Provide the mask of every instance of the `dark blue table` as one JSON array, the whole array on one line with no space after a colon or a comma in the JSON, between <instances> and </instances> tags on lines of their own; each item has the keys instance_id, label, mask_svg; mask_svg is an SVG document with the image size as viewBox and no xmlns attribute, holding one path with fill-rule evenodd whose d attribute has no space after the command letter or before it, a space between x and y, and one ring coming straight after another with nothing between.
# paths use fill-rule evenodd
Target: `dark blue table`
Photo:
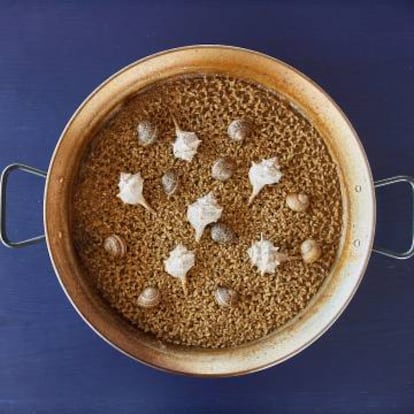
<instances>
[{"instance_id":1,"label":"dark blue table","mask_svg":"<svg viewBox=\"0 0 414 414\"><path fill-rule=\"evenodd\" d=\"M14 2L2 0L0 4L0 168L13 161L21 161L45 169L63 126L85 96L108 76L130 62L159 50L193 43L220 43L237 45L262 51L286 61L312 77L334 97L351 119L366 149L376 179L402 173L414 175L414 3L409 1L389 2L311 2L229 1L224 7L220 2L114 1ZM50 264L45 245L41 244L22 250L0 249L0 413L235 413L414 413L414 261L398 262L373 254L363 282L354 300L335 326L315 344L294 359L267 371L239 378L218 380L194 379L161 373L130 360L107 345L86 326L71 307L59 286ZM20 238L41 232L42 179L17 174L11 179L9 228L12 236ZM378 243L397 248L406 246L409 238L409 192L403 185L379 193Z\"/></svg>"}]
</instances>

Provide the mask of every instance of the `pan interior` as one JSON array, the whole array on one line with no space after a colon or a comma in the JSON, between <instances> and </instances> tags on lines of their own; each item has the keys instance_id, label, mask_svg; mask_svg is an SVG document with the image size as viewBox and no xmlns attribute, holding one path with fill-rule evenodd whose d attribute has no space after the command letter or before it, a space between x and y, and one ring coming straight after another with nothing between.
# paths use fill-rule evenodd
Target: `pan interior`
<instances>
[{"instance_id":1,"label":"pan interior","mask_svg":"<svg viewBox=\"0 0 414 414\"><path fill-rule=\"evenodd\" d=\"M68 296L81 315L96 332L123 352L141 361L163 369L190 374L214 376L235 375L260 369L280 362L293 355L311 343L332 324L350 300L363 274L371 249L375 213L371 174L363 150L354 131L341 111L323 91L301 74L281 62L257 53L236 48L207 46L185 48L162 53L130 65L101 85L81 106L65 128L52 159L47 180L45 198L45 225L49 251L57 274ZM257 341L236 347L213 350L161 343L153 337L137 330L111 309L86 280L72 241L71 203L72 191L81 160L90 141L100 128L119 111L126 100L155 82L190 73L218 73L240 79L248 79L284 96L295 106L301 110L322 135L332 157L338 165L343 208L343 226L338 255L324 286L308 306L306 312L283 328Z\"/></svg>"}]
</instances>

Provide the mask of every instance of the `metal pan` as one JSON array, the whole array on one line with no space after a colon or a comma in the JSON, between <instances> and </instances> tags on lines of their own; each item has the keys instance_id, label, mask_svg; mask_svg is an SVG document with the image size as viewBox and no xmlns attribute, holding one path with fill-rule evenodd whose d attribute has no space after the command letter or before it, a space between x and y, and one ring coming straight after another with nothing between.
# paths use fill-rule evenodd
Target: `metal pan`
<instances>
[{"instance_id":1,"label":"metal pan","mask_svg":"<svg viewBox=\"0 0 414 414\"><path fill-rule=\"evenodd\" d=\"M306 348L326 331L345 309L355 292L363 276L372 251L375 228L375 188L401 182L410 184L414 195L414 181L412 177L400 176L374 182L366 155L356 133L347 118L327 93L299 71L278 60L256 52L233 47L204 45L187 47L166 51L140 60L119 71L96 89L81 105L65 127L54 152L47 172L20 164L13 164L5 168L1 177L1 224L0 233L1 241L8 247L24 247L46 238L49 253L57 276L70 301L81 316L95 332L113 346L130 357L152 366L172 372L201 376L234 376L260 370L280 363ZM211 350L165 344L138 330L111 309L108 305L85 280L72 243L70 213L72 186L85 148L101 125L116 113L126 99L152 83L172 76L205 72L222 73L254 81L283 95L299 108L320 131L339 170L344 211L343 228L338 256L329 276L316 296L302 313L287 325L257 341L229 349ZM6 188L8 175L16 169L45 177L44 210L45 235L21 241L11 241L6 234ZM414 237L410 249L401 253L379 248L373 250L392 258L405 259L414 255Z\"/></svg>"}]
</instances>

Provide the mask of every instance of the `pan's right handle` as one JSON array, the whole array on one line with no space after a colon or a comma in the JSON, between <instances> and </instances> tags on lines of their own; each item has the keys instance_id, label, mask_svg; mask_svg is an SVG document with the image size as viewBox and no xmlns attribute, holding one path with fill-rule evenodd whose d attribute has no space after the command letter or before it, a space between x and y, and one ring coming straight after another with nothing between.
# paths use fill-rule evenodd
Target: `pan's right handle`
<instances>
[{"instance_id":1,"label":"pan's right handle","mask_svg":"<svg viewBox=\"0 0 414 414\"><path fill-rule=\"evenodd\" d=\"M16 170L21 170L21 171L45 178L47 173L43 171L24 164L15 163L7 166L2 172L0 179L0 240L6 247L13 248L24 247L41 241L46 237L43 235L41 235L20 241L12 241L8 238L6 230L6 195L7 183L10 173Z\"/></svg>"},{"instance_id":2,"label":"pan's right handle","mask_svg":"<svg viewBox=\"0 0 414 414\"><path fill-rule=\"evenodd\" d=\"M390 250L378 247L374 247L374 251L383 255L396 259L408 259L414 256L414 178L409 176L396 176L389 178L383 179L375 182L375 188L386 186L401 182L407 183L411 186L412 194L412 204L411 243L411 247L407 250L403 252L397 252Z\"/></svg>"}]
</instances>

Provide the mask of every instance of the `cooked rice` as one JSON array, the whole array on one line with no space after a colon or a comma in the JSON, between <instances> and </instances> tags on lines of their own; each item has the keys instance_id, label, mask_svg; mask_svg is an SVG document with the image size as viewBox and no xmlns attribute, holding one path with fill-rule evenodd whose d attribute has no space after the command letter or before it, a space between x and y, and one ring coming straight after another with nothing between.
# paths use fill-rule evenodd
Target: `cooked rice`
<instances>
[{"instance_id":1,"label":"cooked rice","mask_svg":"<svg viewBox=\"0 0 414 414\"><path fill-rule=\"evenodd\" d=\"M176 78L154 85L128 101L110 123L104 126L94 139L81 166L74 195L74 239L85 273L107 301L135 326L167 342L212 348L233 346L257 339L284 325L306 307L327 276L336 256L342 224L342 205L337 168L319 132L282 97L253 83L220 75L195 75L191 77ZM212 241L207 229L198 245L194 239L194 231L186 219L186 206L212 190L223 208L222 221L232 227L240 239L236 245L220 245ZM273 275L261 275L251 267L247 254L248 248L261 234L290 255L299 255L301 241L312 237L322 243L322 258L311 266L299 260L282 264ZM247 176L251 162L275 156L279 158L283 177L279 184L265 187L249 208L247 202L251 189ZM196 253L196 264L188 275L188 297L184 296L180 282L164 272L163 262L178 242ZM144 195L158 214L154 215L139 206L124 205L117 196L120 172L139 172L145 178ZM190 164L173 158L172 143L175 137L170 111L175 115L182 129L196 132L202 141L198 153ZM250 120L253 124L253 134L242 144L234 143L226 136L229 122L238 118ZM237 162L237 171L229 181L221 182L211 178L211 166L217 158L227 156ZM154 145L143 147L138 144L136 130L138 122L145 119L157 124L160 137ZM240 302L233 308L220 308L215 302L213 292L219 286L231 287L240 294ZM161 303L157 308L143 309L135 304L140 292L148 286L159 287L162 297ZM299 191L307 193L311 198L310 208L305 213L296 213L285 207L286 194ZM126 241L128 252L123 258L115 259L104 250L103 242L110 234L117 234ZM180 188L169 198L165 197L160 178L169 168L176 168L180 174Z\"/></svg>"}]
</instances>

